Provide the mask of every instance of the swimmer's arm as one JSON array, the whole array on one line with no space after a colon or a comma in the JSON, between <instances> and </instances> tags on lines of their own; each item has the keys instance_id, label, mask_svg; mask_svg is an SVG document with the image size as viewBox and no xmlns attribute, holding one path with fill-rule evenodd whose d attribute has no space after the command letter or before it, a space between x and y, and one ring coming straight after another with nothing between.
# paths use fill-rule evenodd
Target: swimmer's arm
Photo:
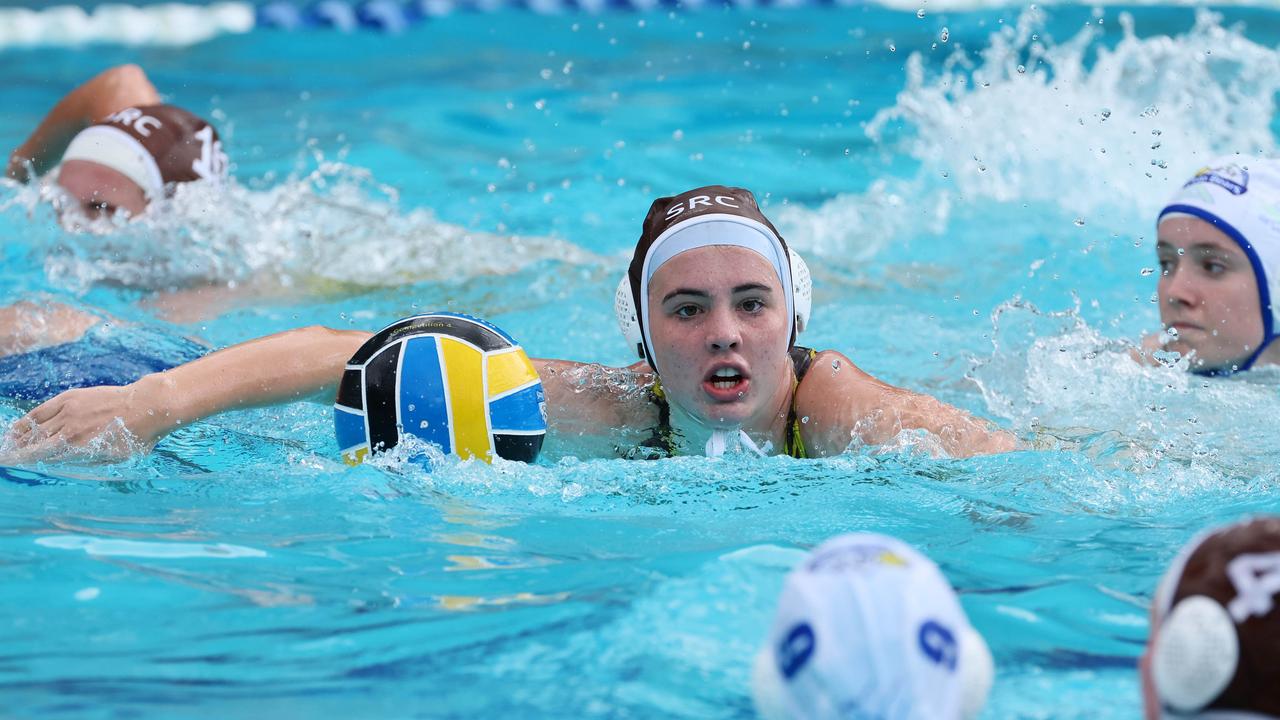
<instances>
[{"instance_id":1,"label":"swimmer's arm","mask_svg":"<svg viewBox=\"0 0 1280 720\"><path fill-rule=\"evenodd\" d=\"M547 400L548 425L557 434L583 436L612 436L654 423L648 415L654 412L647 393L653 381L651 373L639 372L632 367L617 368L571 361L536 358L531 360L540 377Z\"/></svg>"},{"instance_id":2,"label":"swimmer's arm","mask_svg":"<svg viewBox=\"0 0 1280 720\"><path fill-rule=\"evenodd\" d=\"M347 361L370 336L368 332L309 327L268 336L227 348L167 371L148 375L127 386L86 388L67 391L32 410L14 424L6 440L18 450L5 458L10 462L27 462L55 456L75 456L99 459L121 457L149 448L177 427L225 411L276 404L321 396L332 402Z\"/></svg>"},{"instance_id":3,"label":"swimmer's arm","mask_svg":"<svg viewBox=\"0 0 1280 720\"><path fill-rule=\"evenodd\" d=\"M11 153L6 172L8 177L21 181L29 181L27 163L33 164L37 177L57 164L73 137L83 129L125 107L157 104L161 101L158 93L141 68L135 65L124 65L108 69L71 91L52 108L26 141Z\"/></svg>"},{"instance_id":4,"label":"swimmer's arm","mask_svg":"<svg viewBox=\"0 0 1280 720\"><path fill-rule=\"evenodd\" d=\"M1016 437L985 421L927 395L889 385L865 373L841 354L829 351L819 355L799 391L798 409L802 415L810 417L810 422L802 425L802 435L815 456L828 456L841 453L858 442L875 446L889 442L905 430L924 430L936 437L945 452L954 458L1011 451L1017 447Z\"/></svg>"}]
</instances>

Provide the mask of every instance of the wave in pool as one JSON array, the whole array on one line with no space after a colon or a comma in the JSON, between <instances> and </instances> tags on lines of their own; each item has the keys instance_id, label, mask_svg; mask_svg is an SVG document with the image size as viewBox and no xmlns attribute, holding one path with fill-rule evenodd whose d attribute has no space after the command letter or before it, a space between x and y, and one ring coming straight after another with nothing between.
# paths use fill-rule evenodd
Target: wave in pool
<instances>
[{"instance_id":1,"label":"wave in pool","mask_svg":"<svg viewBox=\"0 0 1280 720\"><path fill-rule=\"evenodd\" d=\"M1248 40L1241 28L1223 26L1220 14L1200 10L1192 27L1180 35L1139 37L1132 16L1119 14L1120 40L1107 42L1101 14L1070 38L1057 43L1046 31L1048 11L1033 8L989 35L987 45L978 52L955 46L939 69L927 64L926 54L914 52L907 61L907 82L893 106L879 111L864 131L886 154L905 153L919 164L914 176L878 179L865 193L839 196L814 209L790 205L778 212L783 231L820 256L844 264L865 262L904 238L939 235L950 230L957 208L1019 202L1066 218L1080 225L1097 223L1122 228L1145 225L1179 182L1216 155L1236 153L1246 157L1273 154L1277 149L1271 126L1280 79L1280 51Z\"/></svg>"},{"instance_id":2,"label":"wave in pool","mask_svg":"<svg viewBox=\"0 0 1280 720\"><path fill-rule=\"evenodd\" d=\"M0 212L31 228L26 237L30 256L43 258L43 269L53 288L82 293L98 283L148 290L208 285L264 284L270 288L293 288L311 295L338 294L431 281L509 274L544 260L587 265L600 264L601 258L571 243L554 238L477 232L439 220L430 209L401 209L398 190L377 181L372 171L313 153L310 170L270 186L271 178L231 183L223 190L202 184L179 185L173 197L158 201L139 221L99 224L86 232L66 232L59 224L49 202L59 193L49 180L39 187L0 183Z\"/></svg>"}]
</instances>

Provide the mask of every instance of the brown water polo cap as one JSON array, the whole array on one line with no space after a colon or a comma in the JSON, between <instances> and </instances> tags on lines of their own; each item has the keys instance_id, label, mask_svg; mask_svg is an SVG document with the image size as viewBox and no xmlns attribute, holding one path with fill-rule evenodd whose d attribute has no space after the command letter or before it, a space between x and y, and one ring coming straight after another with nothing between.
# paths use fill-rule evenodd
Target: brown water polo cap
<instances>
[{"instance_id":1,"label":"brown water polo cap","mask_svg":"<svg viewBox=\"0 0 1280 720\"><path fill-rule=\"evenodd\" d=\"M788 313L791 317L791 343L796 339L795 301L790 254L782 236L760 210L752 193L746 189L712 184L672 196L659 198L652 203L645 220L628 271L628 276L643 349L652 368L659 369L654 360L649 335L647 298L649 281L660 266L679 253L706 246L723 245L742 247L758 253L773 266L783 289Z\"/></svg>"},{"instance_id":2,"label":"brown water polo cap","mask_svg":"<svg viewBox=\"0 0 1280 720\"><path fill-rule=\"evenodd\" d=\"M1166 710L1185 713L1192 712L1230 711L1280 717L1280 565L1280 516L1261 516L1209 532L1190 542L1173 564L1155 597L1157 627L1152 664L1156 687Z\"/></svg>"},{"instance_id":3,"label":"brown water polo cap","mask_svg":"<svg viewBox=\"0 0 1280 720\"><path fill-rule=\"evenodd\" d=\"M63 156L63 160L75 159L96 162L120 172L143 188L149 199L159 198L170 184L203 180L219 182L225 179L227 162L219 137L213 126L192 113L170 104L124 108L82 131L72 140Z\"/></svg>"}]
</instances>

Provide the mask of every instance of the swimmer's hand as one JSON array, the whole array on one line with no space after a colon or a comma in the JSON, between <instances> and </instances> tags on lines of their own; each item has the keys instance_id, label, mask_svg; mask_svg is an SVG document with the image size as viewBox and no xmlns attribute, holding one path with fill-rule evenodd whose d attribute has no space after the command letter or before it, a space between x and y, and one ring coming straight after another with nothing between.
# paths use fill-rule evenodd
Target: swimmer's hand
<instances>
[{"instance_id":1,"label":"swimmer's hand","mask_svg":"<svg viewBox=\"0 0 1280 720\"><path fill-rule=\"evenodd\" d=\"M102 460L119 459L139 451L149 450L160 438L179 427L222 412L320 397L331 403L348 359L371 335L361 331L343 331L314 326L254 339L213 353L167 371L147 375L131 385L70 390L37 407L13 425L5 445L13 448L10 455L0 457L0 461L16 464L45 459L76 458Z\"/></svg>"},{"instance_id":2,"label":"swimmer's hand","mask_svg":"<svg viewBox=\"0 0 1280 720\"><path fill-rule=\"evenodd\" d=\"M1142 338L1140 347L1136 348L1131 348L1129 352L1132 359L1139 364L1156 366L1163 364L1156 359L1154 354L1159 351L1165 350L1163 338L1163 333L1154 333L1146 335Z\"/></svg>"},{"instance_id":3,"label":"swimmer's hand","mask_svg":"<svg viewBox=\"0 0 1280 720\"><path fill-rule=\"evenodd\" d=\"M8 449L0 457L7 464L26 464L43 460L80 460L109 461L125 459L135 453L149 451L159 439L176 426L172 413L154 405L154 399L163 395L150 386L166 381L162 375L150 375L130 385L94 387L66 391L35 408L13 424L0 447Z\"/></svg>"}]
</instances>

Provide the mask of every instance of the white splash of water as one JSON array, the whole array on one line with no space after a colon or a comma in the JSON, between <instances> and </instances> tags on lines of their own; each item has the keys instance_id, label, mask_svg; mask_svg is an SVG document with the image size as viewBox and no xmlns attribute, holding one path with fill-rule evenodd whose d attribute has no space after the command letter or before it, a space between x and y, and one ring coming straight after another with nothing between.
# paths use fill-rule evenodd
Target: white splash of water
<instances>
[{"instance_id":1,"label":"white splash of water","mask_svg":"<svg viewBox=\"0 0 1280 720\"><path fill-rule=\"evenodd\" d=\"M1263 369L1228 378L1207 378L1188 373L1185 360L1153 365L1134 360L1135 343L1107 338L1083 320L1075 309L1047 314L1022 301L1009 301L993 312L993 354L976 360L968 377L979 386L990 414L1009 421L1020 436L1031 438L1034 447L1076 448L1095 458L1114 458L1105 464L1117 464L1139 475L1139 481L1155 487L1169 484L1172 477L1199 487L1211 487L1227 478L1252 479L1272 476L1272 456L1264 450L1275 445L1271 419L1280 408L1276 393L1278 371ZM1242 447L1260 449L1259 453L1240 453Z\"/></svg>"},{"instance_id":2,"label":"white splash of water","mask_svg":"<svg viewBox=\"0 0 1280 720\"><path fill-rule=\"evenodd\" d=\"M784 233L801 247L830 258L864 262L892 241L946 231L953 207L1004 202L1043 204L1082 219L1109 212L1128 222L1151 217L1180 181L1217 154L1261 155L1278 150L1270 126L1280 85L1280 51L1250 41L1237 29L1222 27L1220 15L1199 11L1194 26L1181 36L1138 37L1131 16L1121 15L1123 38L1110 49L1101 43L1099 29L1091 24L1061 44L1044 35L1045 13L1031 6L1014 25L1001 27L976 56L957 46L938 72L928 71L923 54L914 53L907 63L907 82L893 106L878 113L865 130L872 140L888 146L887 129L901 125L913 129L897 148L920 162L914 178L883 178L862 194L838 196L816 209L790 207L778 214Z\"/></svg>"},{"instance_id":3,"label":"white splash of water","mask_svg":"<svg viewBox=\"0 0 1280 720\"><path fill-rule=\"evenodd\" d=\"M98 283L107 283L148 290L214 284L266 283L320 293L488 275L510 274L539 261L553 259L572 264L598 264L598 257L565 240L477 232L439 220L430 209L401 210L398 191L377 181L369 170L316 156L311 172L260 191L235 182L222 189L200 183L179 185L173 197L158 201L136 222L118 223L108 231L70 233L59 230L51 212L41 206L57 192L53 186L18 188L0 203L0 211L24 210L38 226L29 237L33 252L46 253L45 269L51 283L79 293Z\"/></svg>"}]
</instances>

